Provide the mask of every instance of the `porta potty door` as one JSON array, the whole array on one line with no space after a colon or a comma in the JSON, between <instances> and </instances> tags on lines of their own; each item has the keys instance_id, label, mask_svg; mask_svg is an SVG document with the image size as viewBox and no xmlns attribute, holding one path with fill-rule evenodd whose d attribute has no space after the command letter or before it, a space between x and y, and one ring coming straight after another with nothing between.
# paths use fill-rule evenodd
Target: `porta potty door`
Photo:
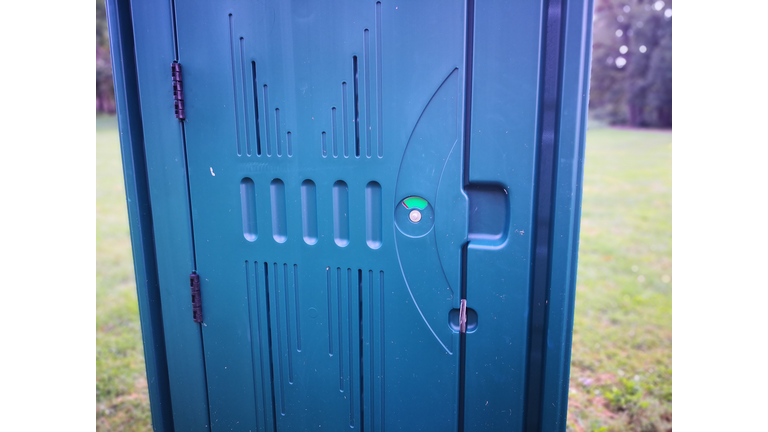
<instances>
[{"instance_id":1,"label":"porta potty door","mask_svg":"<svg viewBox=\"0 0 768 432\"><path fill-rule=\"evenodd\" d=\"M184 86L186 140L197 268L201 283L204 322L202 328L211 418L213 429L292 430L456 430L460 388L458 314L452 327L451 312L461 307L461 249L467 238L467 199L462 187L465 4L461 1L392 3L327 1L267 3L180 1L176 2L179 54ZM502 191L495 208L505 220L507 197Z\"/></svg>"},{"instance_id":2,"label":"porta potty door","mask_svg":"<svg viewBox=\"0 0 768 432\"><path fill-rule=\"evenodd\" d=\"M138 78L160 284L172 420L177 430L302 431L306 430L429 431L564 430L586 98L590 3L445 1L227 1L177 0L169 6L138 0L130 3ZM196 337L189 317L170 312L183 298L173 284L187 277L161 259L168 237L161 228L191 232L194 275L199 281L203 317L196 316L201 342L188 343ZM175 135L160 107L154 61L166 58L168 94L173 70L180 154L165 137ZM186 209L165 199L172 188L163 173L182 164L184 184L174 189L188 192ZM174 225L163 209L190 213L189 226ZM195 349L202 350L203 377L184 375L195 367ZM157 26L167 16L169 40ZM208 423L199 412L206 400Z\"/></svg>"}]
</instances>

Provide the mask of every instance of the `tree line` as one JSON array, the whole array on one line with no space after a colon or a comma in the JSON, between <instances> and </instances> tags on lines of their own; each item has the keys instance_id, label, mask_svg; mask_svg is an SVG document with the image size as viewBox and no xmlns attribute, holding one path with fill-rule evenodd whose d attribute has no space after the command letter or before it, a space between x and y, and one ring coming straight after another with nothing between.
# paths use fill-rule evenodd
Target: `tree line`
<instances>
[{"instance_id":1,"label":"tree line","mask_svg":"<svg viewBox=\"0 0 768 432\"><path fill-rule=\"evenodd\" d=\"M596 0L594 13L590 103L590 116L610 124L643 127L670 128L672 124L672 0Z\"/></svg>"},{"instance_id":2,"label":"tree line","mask_svg":"<svg viewBox=\"0 0 768 432\"><path fill-rule=\"evenodd\" d=\"M672 0L595 0L590 101L590 116L613 125L624 125L636 127L670 128L672 124ZM115 113L115 104L105 7L103 0L96 0L96 112Z\"/></svg>"},{"instance_id":3,"label":"tree line","mask_svg":"<svg viewBox=\"0 0 768 432\"><path fill-rule=\"evenodd\" d=\"M106 16L106 10L104 0L96 0L96 109L97 113L115 113L115 104L111 63L108 32Z\"/></svg>"}]
</instances>

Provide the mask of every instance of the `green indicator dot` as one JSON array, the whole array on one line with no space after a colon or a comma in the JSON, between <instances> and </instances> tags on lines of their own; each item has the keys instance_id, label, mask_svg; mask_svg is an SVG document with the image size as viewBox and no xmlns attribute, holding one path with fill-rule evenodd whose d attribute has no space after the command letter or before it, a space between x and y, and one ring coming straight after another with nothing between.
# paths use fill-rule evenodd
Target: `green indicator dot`
<instances>
[{"instance_id":1,"label":"green indicator dot","mask_svg":"<svg viewBox=\"0 0 768 432\"><path fill-rule=\"evenodd\" d=\"M406 208L411 209L413 208L421 210L425 209L429 203L424 199L420 197L412 196L403 200L403 204Z\"/></svg>"}]
</instances>

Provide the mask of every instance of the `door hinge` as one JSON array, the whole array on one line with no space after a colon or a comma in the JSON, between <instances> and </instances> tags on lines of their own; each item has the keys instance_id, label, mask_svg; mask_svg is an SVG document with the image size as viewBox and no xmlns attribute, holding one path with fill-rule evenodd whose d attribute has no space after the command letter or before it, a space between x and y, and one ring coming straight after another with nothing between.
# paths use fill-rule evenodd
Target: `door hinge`
<instances>
[{"instance_id":1,"label":"door hinge","mask_svg":"<svg viewBox=\"0 0 768 432\"><path fill-rule=\"evenodd\" d=\"M197 323L203 323L201 296L199 275L193 272L190 276L190 282L192 303L193 315L193 321Z\"/></svg>"},{"instance_id":2,"label":"door hinge","mask_svg":"<svg viewBox=\"0 0 768 432\"><path fill-rule=\"evenodd\" d=\"M459 327L460 333L466 333L467 325L467 318L466 299L461 299L460 309L459 316Z\"/></svg>"},{"instance_id":3,"label":"door hinge","mask_svg":"<svg viewBox=\"0 0 768 432\"><path fill-rule=\"evenodd\" d=\"M174 61L171 66L172 66L173 93L175 112L176 119L185 120L184 102L183 89L181 66L179 63Z\"/></svg>"}]
</instances>

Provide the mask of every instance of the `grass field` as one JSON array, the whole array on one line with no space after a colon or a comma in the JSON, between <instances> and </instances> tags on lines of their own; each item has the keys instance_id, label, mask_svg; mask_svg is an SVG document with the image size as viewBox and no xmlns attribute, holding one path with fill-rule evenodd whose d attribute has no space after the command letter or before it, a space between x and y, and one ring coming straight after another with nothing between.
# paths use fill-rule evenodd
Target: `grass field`
<instances>
[{"instance_id":1,"label":"grass field","mask_svg":"<svg viewBox=\"0 0 768 432\"><path fill-rule=\"evenodd\" d=\"M97 118L97 184L97 242L96 246L97 268L97 321L97 379L96 388L97 410L97 431L151 431L151 424L134 276L118 135L114 118Z\"/></svg>"},{"instance_id":2,"label":"grass field","mask_svg":"<svg viewBox=\"0 0 768 432\"><path fill-rule=\"evenodd\" d=\"M569 429L573 431L631 431L646 432L671 430L672 347L671 252L671 134L667 132L606 129L588 131L581 229L569 403Z\"/></svg>"},{"instance_id":3,"label":"grass field","mask_svg":"<svg viewBox=\"0 0 768 432\"><path fill-rule=\"evenodd\" d=\"M667 132L612 129L596 129L588 132L578 282L573 344L568 431L629 431L646 432L671 430L671 348L671 134ZM96 409L97 431L146 431L151 427L121 165L118 136L114 118L97 118L97 405Z\"/></svg>"}]
</instances>

